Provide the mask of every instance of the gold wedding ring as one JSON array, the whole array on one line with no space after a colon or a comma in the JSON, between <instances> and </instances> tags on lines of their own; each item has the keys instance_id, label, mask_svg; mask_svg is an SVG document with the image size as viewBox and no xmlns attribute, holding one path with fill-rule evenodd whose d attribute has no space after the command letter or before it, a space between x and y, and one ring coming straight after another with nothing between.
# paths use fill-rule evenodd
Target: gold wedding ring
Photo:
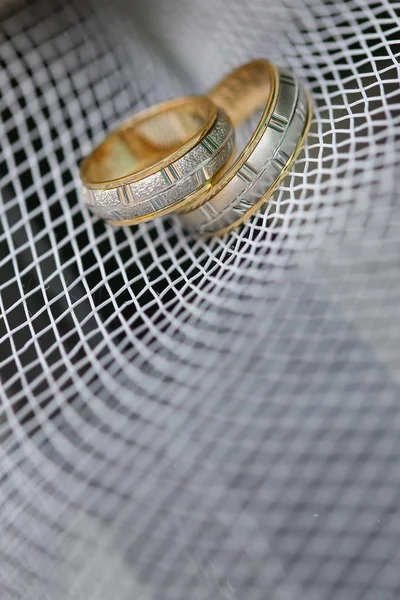
<instances>
[{"instance_id":1,"label":"gold wedding ring","mask_svg":"<svg viewBox=\"0 0 400 600\"><path fill-rule=\"evenodd\" d=\"M269 199L291 167L305 142L312 118L312 104L308 92L289 72L275 67L262 58L240 67L227 76L205 96L180 98L154 107L132 117L106 138L80 166L85 201L93 212L114 226L131 225L173 212L177 214L187 229L206 234L220 234L230 230L244 221ZM235 129L258 112L262 113L254 132L238 157L234 159Z\"/></svg>"},{"instance_id":2,"label":"gold wedding ring","mask_svg":"<svg viewBox=\"0 0 400 600\"><path fill-rule=\"evenodd\" d=\"M93 213L115 225L130 225L149 220L183 207L209 189L220 172L229 162L233 156L235 145L235 132L230 120L222 109L218 108L208 97L185 97L167 102L142 112L123 123L118 129L110 134L81 164L80 171L85 201Z\"/></svg>"},{"instance_id":3,"label":"gold wedding ring","mask_svg":"<svg viewBox=\"0 0 400 600\"><path fill-rule=\"evenodd\" d=\"M184 208L180 217L185 227L190 230L205 234L223 234L244 222L262 206L272 195L292 166L304 144L311 124L312 114L312 105L310 96L303 86L286 70L276 68L266 61L261 59L239 68L229 75L209 93L216 105L225 107L234 124L239 124L256 111L260 104L264 104L263 113L253 134L241 153L228 170L226 170L201 200ZM249 104L243 103L243 96L250 98Z\"/></svg>"}]
</instances>

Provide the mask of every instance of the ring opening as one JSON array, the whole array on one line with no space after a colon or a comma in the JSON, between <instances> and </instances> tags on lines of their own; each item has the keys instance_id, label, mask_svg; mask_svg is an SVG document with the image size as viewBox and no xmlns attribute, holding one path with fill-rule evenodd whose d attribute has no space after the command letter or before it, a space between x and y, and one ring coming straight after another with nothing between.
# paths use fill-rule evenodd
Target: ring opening
<instances>
[{"instance_id":1,"label":"ring opening","mask_svg":"<svg viewBox=\"0 0 400 600\"><path fill-rule=\"evenodd\" d=\"M109 135L81 164L81 176L86 186L113 182L118 185L118 179L133 176L138 179L148 176L181 157L194 147L215 121L217 110L212 101L206 97L186 97L160 104L134 116Z\"/></svg>"}]
</instances>

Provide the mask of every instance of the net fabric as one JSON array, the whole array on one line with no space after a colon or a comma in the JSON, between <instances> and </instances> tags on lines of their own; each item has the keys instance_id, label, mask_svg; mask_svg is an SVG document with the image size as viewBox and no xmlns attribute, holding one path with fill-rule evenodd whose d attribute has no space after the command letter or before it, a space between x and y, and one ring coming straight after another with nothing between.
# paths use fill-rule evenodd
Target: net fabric
<instances>
[{"instance_id":1,"label":"net fabric","mask_svg":"<svg viewBox=\"0 0 400 600\"><path fill-rule=\"evenodd\" d=\"M400 4L389 0L336 2L316 0L184 1L109 4L36 1L4 7L0 23L0 211L1 380L0 453L0 586L2 599L135 600L201 598L388 600L399 597L399 458L399 206L396 182L400 126L399 57ZM184 233L177 220L163 220L117 231L92 218L79 204L77 163L104 134L133 111L178 94L202 92L232 67L257 55L290 69L308 85L316 104L315 120L305 152L264 213L222 239L204 241Z\"/></svg>"}]
</instances>

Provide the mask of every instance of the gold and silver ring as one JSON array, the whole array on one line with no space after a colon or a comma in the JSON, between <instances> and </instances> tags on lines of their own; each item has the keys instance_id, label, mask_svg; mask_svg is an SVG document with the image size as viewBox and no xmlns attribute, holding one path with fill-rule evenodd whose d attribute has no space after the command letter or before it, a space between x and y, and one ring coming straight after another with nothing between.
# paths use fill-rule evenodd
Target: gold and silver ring
<instances>
[{"instance_id":1,"label":"gold and silver ring","mask_svg":"<svg viewBox=\"0 0 400 600\"><path fill-rule=\"evenodd\" d=\"M124 123L114 132L82 162L81 171L84 193L84 200L93 213L114 225L131 225L163 215L183 207L211 186L213 179L227 163L233 154L235 145L235 131L227 115L206 97L188 97L168 102L143 112Z\"/></svg>"},{"instance_id":2,"label":"gold and silver ring","mask_svg":"<svg viewBox=\"0 0 400 600\"><path fill-rule=\"evenodd\" d=\"M239 225L260 208L272 195L292 166L305 142L312 120L312 101L306 89L288 71L278 69L265 60L259 59L237 69L227 76L205 96L180 98L149 109L125 122L116 130L82 162L80 171L84 193L84 200L93 213L115 226L132 225L174 212L181 220L186 229L204 234L222 234ZM235 158L235 129L261 110L262 114L253 134L241 153Z\"/></svg>"}]
</instances>

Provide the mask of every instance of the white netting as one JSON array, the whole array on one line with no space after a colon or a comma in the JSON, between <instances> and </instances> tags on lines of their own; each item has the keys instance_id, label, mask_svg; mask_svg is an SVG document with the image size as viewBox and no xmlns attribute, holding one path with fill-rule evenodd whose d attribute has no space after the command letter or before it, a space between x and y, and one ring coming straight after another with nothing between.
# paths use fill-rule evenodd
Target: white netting
<instances>
[{"instance_id":1,"label":"white netting","mask_svg":"<svg viewBox=\"0 0 400 600\"><path fill-rule=\"evenodd\" d=\"M395 600L400 594L400 398L400 238L399 166L400 114L399 68L400 3L387 0L180 0L112 3L34 0L28 4L7 4L0 16L0 247L1 339L0 490L0 594L2 600L146 600L227 599L266 600ZM316 104L315 120L305 152L264 213L222 239L206 241L187 235L176 221L160 220L131 229L115 230L92 218L78 201L77 163L110 128L135 110L182 93L198 93L211 86L232 67L259 55L290 69L309 86Z\"/></svg>"}]
</instances>

